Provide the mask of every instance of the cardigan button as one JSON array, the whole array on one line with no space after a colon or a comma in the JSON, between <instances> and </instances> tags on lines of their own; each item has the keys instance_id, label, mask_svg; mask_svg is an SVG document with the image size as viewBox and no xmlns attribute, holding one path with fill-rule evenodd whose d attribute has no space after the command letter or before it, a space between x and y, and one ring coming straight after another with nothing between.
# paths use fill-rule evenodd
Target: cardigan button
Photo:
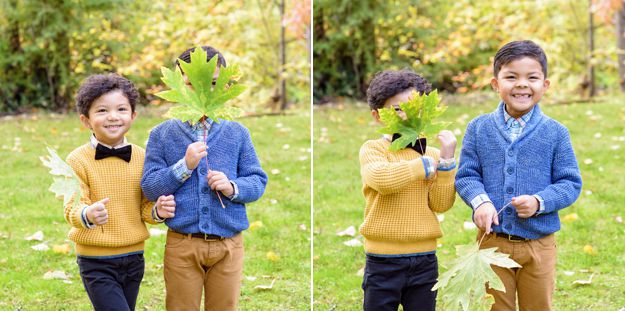
<instances>
[{"instance_id":1,"label":"cardigan button","mask_svg":"<svg viewBox=\"0 0 625 311\"><path fill-rule=\"evenodd\" d=\"M508 187L507 186L506 191L508 194L512 194L514 190L512 187Z\"/></svg>"},{"instance_id":2,"label":"cardigan button","mask_svg":"<svg viewBox=\"0 0 625 311\"><path fill-rule=\"evenodd\" d=\"M507 173L510 175L512 175L514 171L515 170L511 167L508 167L507 169Z\"/></svg>"},{"instance_id":3,"label":"cardigan button","mask_svg":"<svg viewBox=\"0 0 625 311\"><path fill-rule=\"evenodd\" d=\"M203 187L201 191L203 191L201 192L205 194L209 193L209 188L205 186L206 187Z\"/></svg>"},{"instance_id":4,"label":"cardigan button","mask_svg":"<svg viewBox=\"0 0 625 311\"><path fill-rule=\"evenodd\" d=\"M508 151L508 156L513 157L514 156L514 152L512 149Z\"/></svg>"},{"instance_id":5,"label":"cardigan button","mask_svg":"<svg viewBox=\"0 0 625 311\"><path fill-rule=\"evenodd\" d=\"M206 175L207 171L206 168L201 168L199 171L201 175Z\"/></svg>"}]
</instances>

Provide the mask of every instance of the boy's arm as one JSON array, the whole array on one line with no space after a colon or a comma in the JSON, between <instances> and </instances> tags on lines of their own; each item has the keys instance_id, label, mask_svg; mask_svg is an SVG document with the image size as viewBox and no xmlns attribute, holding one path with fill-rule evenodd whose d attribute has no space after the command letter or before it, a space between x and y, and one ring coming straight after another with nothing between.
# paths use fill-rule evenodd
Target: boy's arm
<instances>
[{"instance_id":1,"label":"boy's arm","mask_svg":"<svg viewBox=\"0 0 625 311\"><path fill-rule=\"evenodd\" d=\"M581 177L578 165L571 142L569 133L567 129L563 128L560 133L560 139L555 150L555 155L552 168L552 183L542 191L535 194L543 199L544 209L543 213L550 213L564 208L573 204L578 197L581 191L582 183Z\"/></svg>"},{"instance_id":2,"label":"boy's arm","mask_svg":"<svg viewBox=\"0 0 625 311\"><path fill-rule=\"evenodd\" d=\"M179 179L175 172L174 167L176 164L170 166L166 163L163 153L165 149L164 142L160 139L159 135L154 129L150 134L146 148L146 154L141 182L141 187L148 200L155 201L162 195L169 195L175 193L184 182Z\"/></svg>"},{"instance_id":3,"label":"boy's arm","mask_svg":"<svg viewBox=\"0 0 625 311\"><path fill-rule=\"evenodd\" d=\"M142 195L141 212L141 217L143 221L148 223L151 224L156 224L161 223L165 220L158 217L158 215L156 209L156 203L149 200L144 196L146 195Z\"/></svg>"},{"instance_id":4,"label":"boy's arm","mask_svg":"<svg viewBox=\"0 0 625 311\"><path fill-rule=\"evenodd\" d=\"M456 190L465 203L470 206L474 210L480 205L486 202L491 202L487 195L483 184L481 164L478 157L477 152L478 147L475 140L475 121L471 121L468 125L463 141L460 157L460 161L456 175L455 182L455 186Z\"/></svg>"},{"instance_id":5,"label":"boy's arm","mask_svg":"<svg viewBox=\"0 0 625 311\"><path fill-rule=\"evenodd\" d=\"M423 160L420 158L413 160L397 162L389 162L386 156L387 151L381 148L381 146L371 142L367 142L360 150L359 158L360 158L362 181L367 185L383 195L399 192L404 188L418 180L423 180L427 179Z\"/></svg>"},{"instance_id":6,"label":"boy's arm","mask_svg":"<svg viewBox=\"0 0 625 311\"><path fill-rule=\"evenodd\" d=\"M237 178L232 180L235 193L232 201L240 203L249 203L258 200L262 195L264 193L268 178L266 174L262 169L256 153L248 130L244 128L243 144L239 152L239 156L237 172Z\"/></svg>"},{"instance_id":7,"label":"boy's arm","mask_svg":"<svg viewBox=\"0 0 625 311\"><path fill-rule=\"evenodd\" d=\"M431 183L431 187L428 193L429 205L432 212L441 213L445 212L451 208L455 202L456 194L454 183L457 170L455 160L449 162L449 164L443 165L439 165L437 171L437 177Z\"/></svg>"},{"instance_id":8,"label":"boy's arm","mask_svg":"<svg viewBox=\"0 0 625 311\"><path fill-rule=\"evenodd\" d=\"M90 189L86 182L86 172L84 166L80 164L78 160L69 156L66 161L72 168L79 180L81 195L80 200L78 204L74 204L75 195L64 207L64 219L73 227L90 229L96 226L92 224L87 220L86 212L86 208L92 204L90 197Z\"/></svg>"}]
</instances>

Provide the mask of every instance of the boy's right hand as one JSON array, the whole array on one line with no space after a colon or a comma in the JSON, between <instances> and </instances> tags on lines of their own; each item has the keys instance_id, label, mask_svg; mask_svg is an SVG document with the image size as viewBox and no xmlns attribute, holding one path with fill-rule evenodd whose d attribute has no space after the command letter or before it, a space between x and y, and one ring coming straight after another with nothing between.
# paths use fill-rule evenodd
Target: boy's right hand
<instances>
[{"instance_id":1,"label":"boy's right hand","mask_svg":"<svg viewBox=\"0 0 625 311\"><path fill-rule=\"evenodd\" d=\"M172 218L175 216L175 208L176 204L173 195L170 195L166 196L164 195L159 197L156 203L157 213L158 215L161 219Z\"/></svg>"},{"instance_id":2,"label":"boy's right hand","mask_svg":"<svg viewBox=\"0 0 625 311\"><path fill-rule=\"evenodd\" d=\"M109 198L105 198L87 207L86 215L89 222L98 225L105 225L108 221L108 213L105 207L109 200Z\"/></svg>"},{"instance_id":3,"label":"boy's right hand","mask_svg":"<svg viewBox=\"0 0 625 311\"><path fill-rule=\"evenodd\" d=\"M189 145L186 151L185 158L186 165L189 170L193 170L198 166L201 159L207 156L207 145L203 142L196 142Z\"/></svg>"},{"instance_id":4,"label":"boy's right hand","mask_svg":"<svg viewBox=\"0 0 625 311\"><path fill-rule=\"evenodd\" d=\"M443 130L436 136L441 145L440 154L441 159L450 159L454 157L455 149L457 144L457 140L455 136L451 131L447 130Z\"/></svg>"},{"instance_id":5,"label":"boy's right hand","mask_svg":"<svg viewBox=\"0 0 625 311\"><path fill-rule=\"evenodd\" d=\"M487 234L489 234L492 232L491 227L492 224L499 225L498 217L496 209L492 203L486 202L481 205L475 210L474 217L474 221L477 227L482 230Z\"/></svg>"}]
</instances>

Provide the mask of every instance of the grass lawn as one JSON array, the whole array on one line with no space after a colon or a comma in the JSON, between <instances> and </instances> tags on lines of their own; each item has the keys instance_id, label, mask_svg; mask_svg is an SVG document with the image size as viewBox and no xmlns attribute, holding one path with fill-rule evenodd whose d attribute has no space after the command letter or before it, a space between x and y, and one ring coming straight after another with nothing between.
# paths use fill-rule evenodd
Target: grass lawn
<instances>
[{"instance_id":1,"label":"grass lawn","mask_svg":"<svg viewBox=\"0 0 625 311\"><path fill-rule=\"evenodd\" d=\"M90 133L81 127L77 114L61 115L38 114L0 119L0 160L0 285L0 310L92 310L79 275L72 243L66 239L69 226L64 220L62 202L47 190L53 179L37 157L47 154L46 144L56 149L62 158L76 147L87 142ZM310 113L306 111L287 116L270 116L239 119L251 131L254 144L264 169L269 174L269 182L264 196L258 201L248 205L248 215L253 227L245 232L245 261L240 310L309 310L310 300ZM149 238L145 247L146 269L137 304L137 310L164 310L164 285L162 270L165 235ZM144 147L150 129L162 121L159 111L142 110L128 135L130 141ZM37 252L30 247L42 242L23 239L38 231L42 231L50 250ZM44 273L56 270L62 271L70 275L68 284L59 279L45 280ZM53 246L69 244L72 250L67 254L53 252ZM268 285L273 283L272 289L255 289L260 285ZM154 228L166 230L164 224Z\"/></svg>"},{"instance_id":2,"label":"grass lawn","mask_svg":"<svg viewBox=\"0 0 625 311\"><path fill-rule=\"evenodd\" d=\"M623 96L597 103L545 106L542 111L569 127L583 179L582 193L575 204L561 211L562 227L556 236L558 246L557 281L554 303L554 310L618 310L625 307L625 223L624 194L622 188L625 182L625 109ZM367 105L337 105L326 107L315 107L313 139L314 149L314 252L313 256L314 282L314 306L316 310L362 310L362 274L365 258L362 246L350 247L342 244L353 237L340 237L335 234L351 226L358 228L362 222L364 211L364 199L361 192L358 153L363 141L380 138L376 131L379 127L373 122ZM464 244L474 241L476 229L464 229L464 222L471 220L471 211L458 197L454 207L446 213L441 225L445 236L438 241L442 246L437 250L441 272L446 270L445 266L455 257L455 245ZM455 132L459 142L456 152L457 157L467 123L479 114L491 112L496 107L496 100L485 101L457 98L448 102L449 108L443 118L455 123L449 128ZM575 280L588 280L592 277L591 285L573 285ZM468 105L469 102L488 102L482 105Z\"/></svg>"}]
</instances>

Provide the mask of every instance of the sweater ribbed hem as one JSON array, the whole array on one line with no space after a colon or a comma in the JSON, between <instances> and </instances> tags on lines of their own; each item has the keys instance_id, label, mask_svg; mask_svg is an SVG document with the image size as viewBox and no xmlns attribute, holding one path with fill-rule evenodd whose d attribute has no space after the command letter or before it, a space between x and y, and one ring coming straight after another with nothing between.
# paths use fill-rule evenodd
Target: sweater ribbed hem
<instances>
[{"instance_id":1,"label":"sweater ribbed hem","mask_svg":"<svg viewBox=\"0 0 625 311\"><path fill-rule=\"evenodd\" d=\"M402 254L419 253L436 251L437 243L436 239L432 239L406 242L371 240L365 238L365 252L367 253L391 255L392 254Z\"/></svg>"},{"instance_id":2,"label":"sweater ribbed hem","mask_svg":"<svg viewBox=\"0 0 625 311\"><path fill-rule=\"evenodd\" d=\"M119 247L105 247L92 245L76 244L76 252L78 256L93 257L99 257L112 256L116 255L136 252L140 252L144 250L144 241L139 242L139 243L127 246Z\"/></svg>"}]
</instances>

